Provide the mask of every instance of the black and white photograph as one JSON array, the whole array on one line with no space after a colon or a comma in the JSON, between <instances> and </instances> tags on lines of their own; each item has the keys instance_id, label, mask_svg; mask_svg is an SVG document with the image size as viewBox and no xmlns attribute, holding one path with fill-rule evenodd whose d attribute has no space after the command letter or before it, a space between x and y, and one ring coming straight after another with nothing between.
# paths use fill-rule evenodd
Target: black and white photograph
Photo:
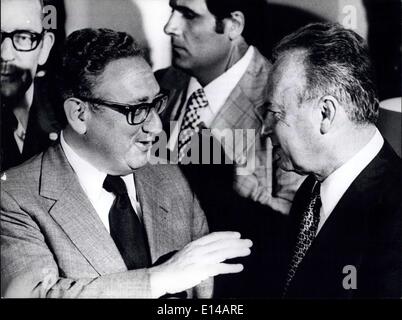
<instances>
[{"instance_id":1,"label":"black and white photograph","mask_svg":"<svg viewBox=\"0 0 402 320\"><path fill-rule=\"evenodd\" d=\"M61 299L116 300L141 304L147 315L142 319L256 319L253 309L270 302L376 300L402 300L402 139L401 0L1 0L1 47L0 172L1 302L47 298Z\"/></svg>"}]
</instances>

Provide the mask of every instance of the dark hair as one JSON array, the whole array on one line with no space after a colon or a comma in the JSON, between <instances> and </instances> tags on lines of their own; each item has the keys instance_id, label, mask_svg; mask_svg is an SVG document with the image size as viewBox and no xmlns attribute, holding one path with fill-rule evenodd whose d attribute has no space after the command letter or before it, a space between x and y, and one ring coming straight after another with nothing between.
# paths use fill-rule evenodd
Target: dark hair
<instances>
[{"instance_id":1,"label":"dark hair","mask_svg":"<svg viewBox=\"0 0 402 320\"><path fill-rule=\"evenodd\" d=\"M273 50L274 59L285 52L293 50L305 50L304 64L306 75L306 87L300 99L314 98L322 94L330 94L337 98L347 106L346 111L350 120L357 124L375 123L378 117L378 109L379 105L373 78L373 72L367 45L363 38L353 31L344 28L338 24L328 23L314 23L303 27L282 39Z\"/></svg>"},{"instance_id":2,"label":"dark hair","mask_svg":"<svg viewBox=\"0 0 402 320\"><path fill-rule=\"evenodd\" d=\"M61 66L58 71L58 78L60 82L61 93L63 100L76 96L80 96L84 98L88 98L92 97L92 90L96 84L108 63L118 59L130 57L139 57L143 58L143 53L141 49L132 37L126 33L107 29L93 29L87 28L76 31L69 35L65 43L61 60Z\"/></svg>"},{"instance_id":3,"label":"dark hair","mask_svg":"<svg viewBox=\"0 0 402 320\"><path fill-rule=\"evenodd\" d=\"M260 28L261 28L266 2L263 0L205 0L208 9L215 17L217 21L216 28L216 32L221 33L223 32L223 27L222 20L230 17L232 12L241 11L245 17L245 25L244 30L242 35L248 43L253 44L255 36L261 32Z\"/></svg>"}]
</instances>

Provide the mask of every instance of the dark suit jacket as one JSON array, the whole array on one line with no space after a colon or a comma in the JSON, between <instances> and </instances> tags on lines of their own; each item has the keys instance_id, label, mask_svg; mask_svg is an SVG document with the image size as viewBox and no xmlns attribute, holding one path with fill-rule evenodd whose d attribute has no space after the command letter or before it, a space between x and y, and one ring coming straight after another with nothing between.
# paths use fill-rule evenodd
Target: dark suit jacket
<instances>
[{"instance_id":1,"label":"dark suit jacket","mask_svg":"<svg viewBox=\"0 0 402 320\"><path fill-rule=\"evenodd\" d=\"M132 298L147 298L151 296L148 269L128 270L113 240L82 189L60 146L56 145L22 165L5 172L1 182L1 296L38 297ZM143 219L148 239L152 263L172 251L181 249L188 243L206 234L208 230L205 217L197 201L179 170L174 166L146 166L134 171L136 187L143 214ZM196 294L201 297L209 297L213 294L211 279L196 288ZM188 294L191 298L193 291L189 290Z\"/></svg>"},{"instance_id":2,"label":"dark suit jacket","mask_svg":"<svg viewBox=\"0 0 402 320\"><path fill-rule=\"evenodd\" d=\"M62 127L62 120L59 112L55 109L57 103L54 97L54 93L44 79L36 79L34 86L34 95L32 105L30 109L27 130L22 152L20 152L14 137L14 131L17 126L17 121L14 115L7 105L2 105L1 116L1 131L0 170L3 171L9 168L20 164L35 155L47 149L50 145L54 144Z\"/></svg>"},{"instance_id":3,"label":"dark suit jacket","mask_svg":"<svg viewBox=\"0 0 402 320\"><path fill-rule=\"evenodd\" d=\"M379 153L354 181L340 200L316 237L301 263L289 287L288 298L351 298L402 297L402 212L401 189L402 162L386 141ZM312 188L313 178L308 177L296 194L290 214L287 247L283 249L278 242L277 252L282 254L281 279L284 279L295 243L301 217L302 209L308 199L308 195ZM343 285L344 279L352 272L344 270L344 266L352 266L356 268L357 289L345 289Z\"/></svg>"}]
</instances>

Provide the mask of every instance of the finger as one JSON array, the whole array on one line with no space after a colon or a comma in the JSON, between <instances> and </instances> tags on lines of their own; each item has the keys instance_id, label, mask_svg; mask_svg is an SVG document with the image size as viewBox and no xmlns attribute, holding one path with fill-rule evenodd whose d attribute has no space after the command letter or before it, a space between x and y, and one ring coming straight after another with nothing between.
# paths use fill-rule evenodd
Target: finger
<instances>
[{"instance_id":1,"label":"finger","mask_svg":"<svg viewBox=\"0 0 402 320\"><path fill-rule=\"evenodd\" d=\"M225 274L238 273L244 270L244 266L241 264L231 264L222 263L215 265L210 271L210 276L216 276L221 274Z\"/></svg>"},{"instance_id":2,"label":"finger","mask_svg":"<svg viewBox=\"0 0 402 320\"><path fill-rule=\"evenodd\" d=\"M199 245L203 245L216 241L218 241L226 239L240 239L241 236L239 232L229 231L223 231L219 232L214 232L200 238L192 242L194 244Z\"/></svg>"},{"instance_id":3,"label":"finger","mask_svg":"<svg viewBox=\"0 0 402 320\"><path fill-rule=\"evenodd\" d=\"M206 255L204 259L204 263L212 263L222 262L228 259L231 259L239 257L244 257L250 255L251 251L250 248L246 247L242 247L238 248L233 248L222 250L218 250L210 253Z\"/></svg>"},{"instance_id":4,"label":"finger","mask_svg":"<svg viewBox=\"0 0 402 320\"><path fill-rule=\"evenodd\" d=\"M223 239L225 240L221 240L208 243L205 247L208 248L213 249L213 248L217 249L222 248L222 249L226 248L237 247L245 247L249 248L253 246L253 242L249 239Z\"/></svg>"},{"instance_id":5,"label":"finger","mask_svg":"<svg viewBox=\"0 0 402 320\"><path fill-rule=\"evenodd\" d=\"M212 252L218 251L231 250L235 248L243 249L244 248L250 248L253 244L251 240L247 239L223 239L225 240L214 241L206 244L202 246L198 246L194 248L193 249L193 253L194 252L198 255L206 255Z\"/></svg>"}]
</instances>

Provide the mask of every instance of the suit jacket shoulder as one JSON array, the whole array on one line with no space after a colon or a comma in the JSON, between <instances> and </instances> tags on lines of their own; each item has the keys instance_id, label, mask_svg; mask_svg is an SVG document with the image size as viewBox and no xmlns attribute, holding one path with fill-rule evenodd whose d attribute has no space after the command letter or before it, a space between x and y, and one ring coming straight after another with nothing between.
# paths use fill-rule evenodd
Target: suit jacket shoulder
<instances>
[{"instance_id":1,"label":"suit jacket shoulder","mask_svg":"<svg viewBox=\"0 0 402 320\"><path fill-rule=\"evenodd\" d=\"M18 167L6 171L1 182L1 284L2 296L27 297L147 298L151 296L148 269L132 270L128 272L120 254L112 239L80 185L61 148L58 144ZM205 235L208 231L205 217L196 200L176 168L156 166L141 169L134 174L153 263L162 256L172 251L179 250L191 241ZM205 297L211 296L211 281L195 289L200 296Z\"/></svg>"}]
</instances>

